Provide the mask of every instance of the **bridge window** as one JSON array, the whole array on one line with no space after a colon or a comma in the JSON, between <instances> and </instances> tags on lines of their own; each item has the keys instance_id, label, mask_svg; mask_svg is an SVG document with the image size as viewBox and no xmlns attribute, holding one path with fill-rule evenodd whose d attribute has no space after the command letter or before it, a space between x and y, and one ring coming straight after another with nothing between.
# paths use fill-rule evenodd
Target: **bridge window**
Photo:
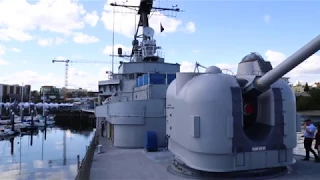
<instances>
[{"instance_id":1,"label":"bridge window","mask_svg":"<svg viewBox=\"0 0 320 180\"><path fill-rule=\"evenodd\" d=\"M136 81L136 85L137 87L146 85L151 84L169 84L176 78L176 74L165 74L153 73L149 73L147 74L143 74L143 75L138 77Z\"/></svg>"}]
</instances>

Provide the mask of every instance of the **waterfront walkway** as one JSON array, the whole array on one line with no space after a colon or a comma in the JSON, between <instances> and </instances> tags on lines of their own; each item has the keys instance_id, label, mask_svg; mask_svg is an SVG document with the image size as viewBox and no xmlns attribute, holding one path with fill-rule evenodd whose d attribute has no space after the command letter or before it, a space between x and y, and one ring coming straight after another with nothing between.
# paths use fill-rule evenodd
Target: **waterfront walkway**
<instances>
[{"instance_id":1,"label":"waterfront walkway","mask_svg":"<svg viewBox=\"0 0 320 180\"><path fill-rule=\"evenodd\" d=\"M152 153L146 152L142 149L121 149L113 147L110 141L106 138L100 138L100 143L103 147L104 153L99 154L95 154L94 156L90 173L90 180L100 180L104 179L113 180L172 180L188 179L183 177L172 174L167 171L169 163L172 161L172 154L168 151L154 152ZM277 180L298 179L315 179L320 178L320 163L315 163L312 161L307 162L300 160L303 156L296 155L295 158L297 162L289 168L289 172L285 175L273 179Z\"/></svg>"},{"instance_id":2,"label":"waterfront walkway","mask_svg":"<svg viewBox=\"0 0 320 180\"><path fill-rule=\"evenodd\" d=\"M106 138L100 138L100 143L103 147L105 153L99 154L95 154L93 160L90 173L90 180L100 180L104 179L113 180L133 180L156 179L160 180L173 179L179 179L179 177L168 173L166 170L168 163L171 159L171 155L168 151L158 152L153 154L145 152L143 149L121 149L112 147L111 141Z\"/></svg>"}]
</instances>

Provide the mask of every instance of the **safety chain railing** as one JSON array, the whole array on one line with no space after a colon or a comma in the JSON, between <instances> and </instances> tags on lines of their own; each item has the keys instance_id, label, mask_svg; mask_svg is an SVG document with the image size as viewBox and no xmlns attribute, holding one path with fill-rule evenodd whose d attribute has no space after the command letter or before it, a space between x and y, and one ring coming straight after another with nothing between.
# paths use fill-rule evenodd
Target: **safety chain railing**
<instances>
[{"instance_id":1,"label":"safety chain railing","mask_svg":"<svg viewBox=\"0 0 320 180\"><path fill-rule=\"evenodd\" d=\"M97 131L96 130L94 136L90 144L87 148L86 154L85 155L81 162L80 163L80 158L79 154L77 157L78 161L78 172L76 177L75 180L89 180L91 166L93 159L95 150L99 142L99 135Z\"/></svg>"}]
</instances>

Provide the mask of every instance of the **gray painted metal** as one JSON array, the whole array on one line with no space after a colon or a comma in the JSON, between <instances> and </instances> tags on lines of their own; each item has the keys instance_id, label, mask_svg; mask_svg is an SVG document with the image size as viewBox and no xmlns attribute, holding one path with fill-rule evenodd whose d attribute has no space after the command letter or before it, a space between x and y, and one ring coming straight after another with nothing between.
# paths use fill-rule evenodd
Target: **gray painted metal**
<instances>
[{"instance_id":1,"label":"gray painted metal","mask_svg":"<svg viewBox=\"0 0 320 180\"><path fill-rule=\"evenodd\" d=\"M138 49L133 48L134 53L133 62L122 62L118 69L118 73L111 74L109 80L101 81L99 83L100 98L106 98L103 105L97 106L95 110L95 115L99 120L104 119L108 122L106 130L109 137L111 132L113 135L113 146L125 148L144 148L146 132L149 131L155 131L158 136L158 146L166 146L165 138L166 136L166 118L165 107L166 91L168 87L168 76L167 78L167 82L163 84L149 84L137 87L136 82L139 76L143 74L155 73L164 74L174 74L180 71L180 64L166 63L161 56L161 47L156 46L156 40L152 37L148 38L144 38L140 43L135 39L135 43L140 45ZM139 14L143 18L144 27L148 27L148 18L145 18L147 14L145 13Z\"/></svg>"},{"instance_id":2,"label":"gray painted metal","mask_svg":"<svg viewBox=\"0 0 320 180\"><path fill-rule=\"evenodd\" d=\"M174 155L176 160L195 170L210 172L228 172L269 168L291 165L295 162L293 155L293 149L297 143L296 135L297 123L295 96L290 87L281 77L314 53L320 48L320 35L273 70L270 64L257 55L247 56L239 65L236 77L224 73L217 67L209 67L205 73L179 73L181 65L164 63L164 59L159 58L157 62L144 62L138 61L127 63L122 63L119 67L119 74L112 74L112 80L101 82L98 88L103 90L102 95L112 95L107 103L96 108L95 113L98 118L108 121L108 127L113 127L114 135L112 145L117 147L136 148L143 147L146 131L152 130L157 132L159 145L166 145L165 138L168 137L168 148ZM136 88L135 83L138 76L147 73L176 73L176 79L169 84L153 85L147 85ZM257 110L252 129L243 127L245 123L244 105L249 102L255 102L254 106ZM248 92L255 92L248 96ZM142 171L152 172L148 170L143 169ZM241 79L241 84L236 80ZM172 177L166 175L162 177Z\"/></svg>"},{"instance_id":3,"label":"gray painted metal","mask_svg":"<svg viewBox=\"0 0 320 180\"><path fill-rule=\"evenodd\" d=\"M235 88L231 88L232 95L233 101L232 105L233 111L233 119L234 117L233 126L233 132L234 136L232 146L233 152L236 153L250 152L257 151L254 147L261 147L265 150L285 150L286 148L283 142L283 138L279 138L284 136L284 122L282 112L283 114L282 101L282 97L281 92L279 88L273 88L274 106L275 126L266 126L260 127L263 129L253 129L253 132L256 134L266 133L264 137L258 141L253 141L244 133L242 122L243 122L242 99L241 89L237 87ZM260 163L266 163L261 160ZM260 131L259 133L256 131Z\"/></svg>"},{"instance_id":4,"label":"gray painted metal","mask_svg":"<svg viewBox=\"0 0 320 180\"><path fill-rule=\"evenodd\" d=\"M301 119L301 115L297 113L296 118L296 132L301 132L301 128L302 130L301 126L302 120Z\"/></svg>"},{"instance_id":5,"label":"gray painted metal","mask_svg":"<svg viewBox=\"0 0 320 180\"><path fill-rule=\"evenodd\" d=\"M230 75L222 74L216 67L212 68L212 72L208 71L202 74L194 73L177 73L177 78L169 86L167 92L166 106L167 110L167 134L169 137L168 149L175 155L175 159L180 162L193 169L209 172L228 172L278 167L294 164L293 150L296 146L297 117L295 96L290 87L281 77L272 83L269 88L264 89L258 93L248 94L244 90L248 88L254 89L259 78L266 73L273 71L269 63L265 61L256 54L247 57L239 64L238 71L236 78ZM248 103L253 105L255 115L250 117L244 112L244 108ZM252 124L247 125L249 119ZM238 84L237 80L241 80Z\"/></svg>"}]
</instances>

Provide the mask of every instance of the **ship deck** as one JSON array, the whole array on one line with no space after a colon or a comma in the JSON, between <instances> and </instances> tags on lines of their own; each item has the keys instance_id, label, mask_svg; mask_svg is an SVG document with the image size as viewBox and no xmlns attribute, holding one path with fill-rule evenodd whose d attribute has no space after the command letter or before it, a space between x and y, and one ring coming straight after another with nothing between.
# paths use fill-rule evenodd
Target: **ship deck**
<instances>
[{"instance_id":1,"label":"ship deck","mask_svg":"<svg viewBox=\"0 0 320 180\"><path fill-rule=\"evenodd\" d=\"M168 167L172 161L172 155L169 151L147 152L143 149L121 149L113 147L111 142L106 138L100 138L100 143L103 147L103 153L94 155L94 157L90 173L90 180L97 180L103 179L114 180L143 180L145 179L162 180L201 179L199 178L182 176L171 173ZM301 137L298 136L298 146L294 153L301 154L301 155L295 155L296 163L288 168L289 170L283 175L268 179L282 180L293 179L315 179L320 178L320 163L315 163L312 161L301 161L302 154L299 139L301 142ZM209 178L213 180L218 178ZM259 179L265 179L264 177Z\"/></svg>"}]
</instances>

